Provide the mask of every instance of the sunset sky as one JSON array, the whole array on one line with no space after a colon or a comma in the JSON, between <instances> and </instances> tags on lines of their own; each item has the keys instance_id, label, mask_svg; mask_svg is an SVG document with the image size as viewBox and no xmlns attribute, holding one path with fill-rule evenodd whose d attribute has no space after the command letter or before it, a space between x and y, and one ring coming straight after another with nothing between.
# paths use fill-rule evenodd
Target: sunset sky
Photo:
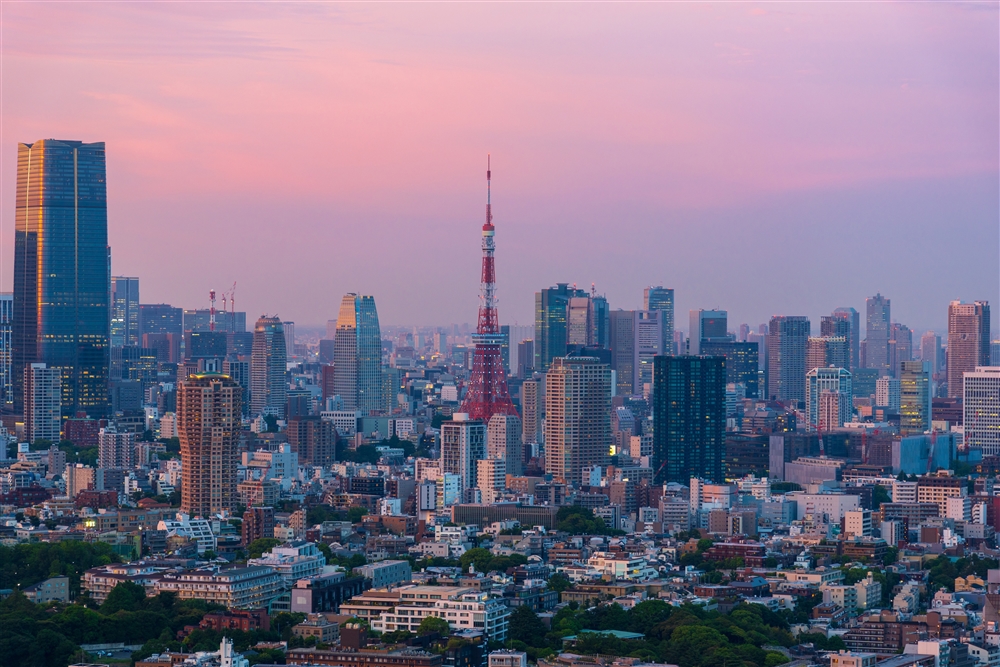
<instances>
[{"instance_id":1,"label":"sunset sky","mask_svg":"<svg viewBox=\"0 0 1000 667\"><path fill-rule=\"evenodd\" d=\"M644 285L675 287L680 329L690 307L729 309L731 325L763 323L772 314L820 316L841 305L863 310L865 297L879 291L892 299L892 315L915 330L945 329L948 300L988 299L1000 314L1000 77L997 3L326 4L322 3L2 3L1 287L11 289L16 144L48 137L107 142L110 234L114 274L140 277L142 301L207 308L210 287L221 291L237 281L237 307L255 317L264 311L307 325L334 318L343 292L374 294L383 324L475 323L487 153L491 153L501 323L531 323L534 291L560 280L606 293L613 308L639 308Z\"/></svg>"}]
</instances>

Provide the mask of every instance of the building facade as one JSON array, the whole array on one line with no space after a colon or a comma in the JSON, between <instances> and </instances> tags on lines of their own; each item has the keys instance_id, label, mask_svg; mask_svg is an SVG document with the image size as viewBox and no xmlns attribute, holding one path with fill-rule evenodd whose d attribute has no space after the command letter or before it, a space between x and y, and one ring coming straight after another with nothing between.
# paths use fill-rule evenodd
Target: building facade
<instances>
[{"instance_id":1,"label":"building facade","mask_svg":"<svg viewBox=\"0 0 1000 667\"><path fill-rule=\"evenodd\" d=\"M866 327L865 350L865 364L867 368L876 369L882 374L890 372L888 345L891 321L891 304L889 299L878 293L873 297L866 298Z\"/></svg>"},{"instance_id":2,"label":"building facade","mask_svg":"<svg viewBox=\"0 0 1000 667\"><path fill-rule=\"evenodd\" d=\"M972 372L964 373L963 407L964 417L964 430L967 446L981 448L984 456L1000 456L1000 367L992 366L979 366Z\"/></svg>"},{"instance_id":3,"label":"building facade","mask_svg":"<svg viewBox=\"0 0 1000 667\"><path fill-rule=\"evenodd\" d=\"M767 389L765 397L772 400L787 401L804 401L806 392L806 356L811 324L806 316L775 316L770 320L766 342L766 379Z\"/></svg>"},{"instance_id":4,"label":"building facade","mask_svg":"<svg viewBox=\"0 0 1000 667\"><path fill-rule=\"evenodd\" d=\"M545 434L545 470L556 478L567 483L580 483L584 467L595 465L607 466L612 438L611 431L611 368L592 357L554 358L546 376L545 399L546 411Z\"/></svg>"},{"instance_id":5,"label":"building facade","mask_svg":"<svg viewBox=\"0 0 1000 667\"><path fill-rule=\"evenodd\" d=\"M112 347L129 345L138 347L141 343L139 324L139 279L135 277L126 277L116 276L111 279L112 298L111 303L111 315L110 342Z\"/></svg>"},{"instance_id":6,"label":"building facade","mask_svg":"<svg viewBox=\"0 0 1000 667\"><path fill-rule=\"evenodd\" d=\"M469 419L465 413L455 413L451 421L441 423L441 472L459 475L462 490L477 486L477 462L486 458L487 427L483 422Z\"/></svg>"},{"instance_id":7,"label":"building facade","mask_svg":"<svg viewBox=\"0 0 1000 667\"><path fill-rule=\"evenodd\" d=\"M360 410L365 415L382 409L382 366L380 326L374 297L350 293L343 296L337 322L336 337L334 341L334 390L343 400L346 410Z\"/></svg>"},{"instance_id":8,"label":"building facade","mask_svg":"<svg viewBox=\"0 0 1000 667\"><path fill-rule=\"evenodd\" d=\"M923 433L931 428L931 411L932 397L930 367L928 363L920 361L904 361L900 366L899 393L900 433L905 436Z\"/></svg>"},{"instance_id":9,"label":"building facade","mask_svg":"<svg viewBox=\"0 0 1000 667\"><path fill-rule=\"evenodd\" d=\"M948 397L961 397L963 392L963 373L974 372L976 366L990 366L990 311L988 302L982 301L966 304L959 301L949 303L948 317L947 373L948 381Z\"/></svg>"},{"instance_id":10,"label":"building facade","mask_svg":"<svg viewBox=\"0 0 1000 667\"><path fill-rule=\"evenodd\" d=\"M232 512L238 504L237 486L238 446L242 423L241 390L238 384L227 376L220 374L198 374L178 383L177 398L177 418L182 466L182 483L181 510L193 516L207 516L223 511Z\"/></svg>"},{"instance_id":11,"label":"building facade","mask_svg":"<svg viewBox=\"0 0 1000 667\"><path fill-rule=\"evenodd\" d=\"M852 419L853 407L853 396L851 382L851 373L845 368L820 367L811 369L807 374L806 412L811 425L825 431L841 427ZM823 415L826 419L821 419L821 399L825 393L830 401L829 394L837 394L837 409L835 413Z\"/></svg>"},{"instance_id":12,"label":"building facade","mask_svg":"<svg viewBox=\"0 0 1000 667\"><path fill-rule=\"evenodd\" d=\"M61 421L62 375L59 369L49 368L43 363L32 363L23 369L23 378L22 383L23 393L25 440L30 443L43 439L56 443L60 440Z\"/></svg>"},{"instance_id":13,"label":"building facade","mask_svg":"<svg viewBox=\"0 0 1000 667\"><path fill-rule=\"evenodd\" d=\"M251 360L251 408L253 415L270 414L280 418L284 417L287 394L286 368L287 358L282 320L276 317L261 316L256 323L253 338L253 346Z\"/></svg>"}]
</instances>

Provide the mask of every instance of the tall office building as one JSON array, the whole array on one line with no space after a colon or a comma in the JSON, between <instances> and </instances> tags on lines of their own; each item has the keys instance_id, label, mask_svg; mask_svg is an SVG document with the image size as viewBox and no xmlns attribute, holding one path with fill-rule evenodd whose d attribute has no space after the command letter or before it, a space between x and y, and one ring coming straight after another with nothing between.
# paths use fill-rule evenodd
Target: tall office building
<instances>
[{"instance_id":1,"label":"tall office building","mask_svg":"<svg viewBox=\"0 0 1000 667\"><path fill-rule=\"evenodd\" d=\"M0 293L0 399L1 407L12 408L14 403L12 369L12 332L13 310L13 293Z\"/></svg>"},{"instance_id":2,"label":"tall office building","mask_svg":"<svg viewBox=\"0 0 1000 667\"><path fill-rule=\"evenodd\" d=\"M615 372L615 395L624 396L631 396L638 390L634 387L635 375L635 311L616 310L611 312L609 317L610 327L611 370Z\"/></svg>"},{"instance_id":3,"label":"tall office building","mask_svg":"<svg viewBox=\"0 0 1000 667\"><path fill-rule=\"evenodd\" d=\"M984 456L1000 456L1000 367L991 367L979 366L974 371L965 373L963 377L963 409L965 441L969 447L981 448Z\"/></svg>"},{"instance_id":4,"label":"tall office building","mask_svg":"<svg viewBox=\"0 0 1000 667\"><path fill-rule=\"evenodd\" d=\"M345 410L361 410L365 415L382 409L381 389L382 385L381 338L379 322L374 297L349 293L343 297L338 317L334 351L334 388L344 402Z\"/></svg>"},{"instance_id":5,"label":"tall office building","mask_svg":"<svg viewBox=\"0 0 1000 667\"><path fill-rule=\"evenodd\" d=\"M660 286L651 286L644 289L643 296L643 310L650 311L663 311L665 338L669 346L665 354L681 354L674 346L674 289Z\"/></svg>"},{"instance_id":6,"label":"tall office building","mask_svg":"<svg viewBox=\"0 0 1000 667\"><path fill-rule=\"evenodd\" d=\"M704 341L699 345L703 356L717 356L725 358L725 363L727 383L742 384L746 390L746 398L758 398L760 393L759 372L760 368L759 355L759 346L756 342L718 341Z\"/></svg>"},{"instance_id":7,"label":"tall office building","mask_svg":"<svg viewBox=\"0 0 1000 667\"><path fill-rule=\"evenodd\" d=\"M844 368L828 367L813 367L807 374L806 412L810 424L824 431L841 427L852 420L853 406L852 378L850 372ZM821 415L821 400L824 393L839 395L827 401L837 409Z\"/></svg>"},{"instance_id":8,"label":"tall office building","mask_svg":"<svg viewBox=\"0 0 1000 667\"><path fill-rule=\"evenodd\" d=\"M606 296L600 295L592 294L591 301L593 329L591 346L608 349L610 345L610 311L608 302Z\"/></svg>"},{"instance_id":9,"label":"tall office building","mask_svg":"<svg viewBox=\"0 0 1000 667\"><path fill-rule=\"evenodd\" d=\"M533 366L535 358L534 353L534 339L523 339L517 345L517 376L521 378L529 378L533 371Z\"/></svg>"},{"instance_id":10,"label":"tall office building","mask_svg":"<svg viewBox=\"0 0 1000 667\"><path fill-rule=\"evenodd\" d=\"M933 376L940 371L941 340L939 335L932 331L927 331L921 338L920 360L931 364L930 368Z\"/></svg>"},{"instance_id":11,"label":"tall office building","mask_svg":"<svg viewBox=\"0 0 1000 667\"><path fill-rule=\"evenodd\" d=\"M806 356L811 324L806 316L773 316L769 323L766 342L767 366L766 371L767 399L783 401L805 401Z\"/></svg>"},{"instance_id":12,"label":"tall office building","mask_svg":"<svg viewBox=\"0 0 1000 667\"><path fill-rule=\"evenodd\" d=\"M22 384L25 368L38 361L62 374L62 412L72 415L81 410L93 417L103 417L108 412L108 386L110 330L110 252L108 244L105 151L104 143L50 140L19 145L16 198L12 360L14 383ZM23 411L23 393L19 385L14 388L15 412Z\"/></svg>"},{"instance_id":13,"label":"tall office building","mask_svg":"<svg viewBox=\"0 0 1000 667\"><path fill-rule=\"evenodd\" d=\"M961 397L963 392L963 374L969 372L973 372L977 366L988 366L990 362L990 312L988 302L982 301L966 304L959 301L953 301L949 304L948 315L948 334L947 359L948 397Z\"/></svg>"},{"instance_id":14,"label":"tall office building","mask_svg":"<svg viewBox=\"0 0 1000 667\"><path fill-rule=\"evenodd\" d=\"M245 416L249 414L250 407L251 367L251 362L244 357L240 358L229 356L222 363L222 372L234 380L241 387L241 405Z\"/></svg>"},{"instance_id":15,"label":"tall office building","mask_svg":"<svg viewBox=\"0 0 1000 667\"><path fill-rule=\"evenodd\" d=\"M210 309L184 309L183 314L183 328L184 332L197 331L212 331L212 313ZM217 310L214 331L219 332L235 332L239 333L246 332L246 313L242 311L229 312Z\"/></svg>"},{"instance_id":16,"label":"tall office building","mask_svg":"<svg viewBox=\"0 0 1000 667\"><path fill-rule=\"evenodd\" d=\"M255 325L251 363L251 410L253 415L270 414L280 419L284 417L288 384L286 378L286 366L287 362L283 324L278 317L261 316Z\"/></svg>"},{"instance_id":17,"label":"tall office building","mask_svg":"<svg viewBox=\"0 0 1000 667\"><path fill-rule=\"evenodd\" d=\"M487 457L487 426L483 422L469 419L466 413L455 413L451 421L441 422L441 472L458 475L462 491L477 485L477 462Z\"/></svg>"},{"instance_id":18,"label":"tall office building","mask_svg":"<svg viewBox=\"0 0 1000 667\"><path fill-rule=\"evenodd\" d=\"M207 517L218 512L232 512L238 504L237 486L238 448L242 423L241 388L226 375L209 373L192 375L178 383L177 396L177 424L182 465L181 510L193 516Z\"/></svg>"},{"instance_id":19,"label":"tall office building","mask_svg":"<svg viewBox=\"0 0 1000 667\"><path fill-rule=\"evenodd\" d=\"M712 342L729 340L728 329L728 311L695 309L689 312L689 321L690 329L688 354L696 356L701 354L700 346L702 341Z\"/></svg>"},{"instance_id":20,"label":"tall office building","mask_svg":"<svg viewBox=\"0 0 1000 667\"><path fill-rule=\"evenodd\" d=\"M899 381L900 403L900 433L905 436L923 433L931 429L931 413L932 394L931 389L930 366L920 361L906 361L901 364Z\"/></svg>"},{"instance_id":21,"label":"tall office building","mask_svg":"<svg viewBox=\"0 0 1000 667\"><path fill-rule=\"evenodd\" d=\"M577 484L581 482L583 469L592 465L604 466L608 464L612 442L611 425L611 369L594 357L555 358L546 374L545 397L545 472L566 483Z\"/></svg>"},{"instance_id":22,"label":"tall office building","mask_svg":"<svg viewBox=\"0 0 1000 667\"><path fill-rule=\"evenodd\" d=\"M60 440L62 383L62 374L58 368L49 368L43 363L32 363L22 370L23 377L21 384L23 394L25 442L32 443L38 440L47 440L57 444Z\"/></svg>"},{"instance_id":23,"label":"tall office building","mask_svg":"<svg viewBox=\"0 0 1000 667\"><path fill-rule=\"evenodd\" d=\"M487 458L504 460L506 467L506 474L520 476L523 472L523 466L524 450L522 438L522 421L515 415L506 415L497 413L490 418L487 427Z\"/></svg>"},{"instance_id":24,"label":"tall office building","mask_svg":"<svg viewBox=\"0 0 1000 667\"><path fill-rule=\"evenodd\" d=\"M634 311L635 322L633 326L635 338L633 367L634 377L633 382L634 392L645 394L652 389L653 369L653 357L668 353L664 312L659 310L649 311Z\"/></svg>"},{"instance_id":25,"label":"tall office building","mask_svg":"<svg viewBox=\"0 0 1000 667\"><path fill-rule=\"evenodd\" d=\"M286 354L289 358L295 356L295 323L292 321L286 321L282 323L284 332Z\"/></svg>"},{"instance_id":26,"label":"tall office building","mask_svg":"<svg viewBox=\"0 0 1000 667\"><path fill-rule=\"evenodd\" d=\"M822 336L820 337L810 337L808 340L806 366L807 370L832 366L839 368L848 368L850 361L849 342L844 336Z\"/></svg>"},{"instance_id":27,"label":"tall office building","mask_svg":"<svg viewBox=\"0 0 1000 667\"><path fill-rule=\"evenodd\" d=\"M142 347L157 349L157 354L159 362L179 363L181 359L181 343L183 336L183 310L166 304L139 304L139 328Z\"/></svg>"},{"instance_id":28,"label":"tall office building","mask_svg":"<svg viewBox=\"0 0 1000 667\"><path fill-rule=\"evenodd\" d=\"M540 442L543 404L543 380L536 378L526 378L522 384L521 389L522 440L526 445Z\"/></svg>"},{"instance_id":29,"label":"tall office building","mask_svg":"<svg viewBox=\"0 0 1000 667\"><path fill-rule=\"evenodd\" d=\"M860 367L860 318L858 312L852 307L842 307L834 310L831 316L822 316L820 335L824 337L844 337L847 342L850 357L848 369L852 371Z\"/></svg>"},{"instance_id":30,"label":"tall office building","mask_svg":"<svg viewBox=\"0 0 1000 667\"><path fill-rule=\"evenodd\" d=\"M139 279L134 277L119 277L111 277L111 287L112 291L110 337L112 347L119 347L127 345L139 346L141 342L139 312Z\"/></svg>"},{"instance_id":31,"label":"tall office building","mask_svg":"<svg viewBox=\"0 0 1000 667\"><path fill-rule=\"evenodd\" d=\"M570 286L566 283L558 283L555 287L547 288L535 293L535 371L545 372L554 358L565 356L567 352L570 299L577 297L587 297L586 292Z\"/></svg>"},{"instance_id":32,"label":"tall office building","mask_svg":"<svg viewBox=\"0 0 1000 667\"><path fill-rule=\"evenodd\" d=\"M897 323L892 323L890 329L890 337L888 346L890 371L893 377L899 377L902 362L913 360L912 331L905 325Z\"/></svg>"},{"instance_id":33,"label":"tall office building","mask_svg":"<svg viewBox=\"0 0 1000 667\"><path fill-rule=\"evenodd\" d=\"M725 404L726 384L725 360L721 357L693 356L659 356L654 361L653 423L653 450L652 461L654 484L673 482L688 484L692 476L722 483L724 471L726 408Z\"/></svg>"},{"instance_id":34,"label":"tall office building","mask_svg":"<svg viewBox=\"0 0 1000 667\"><path fill-rule=\"evenodd\" d=\"M591 299L589 295L571 297L568 302L567 331L567 344L568 348L579 347L584 347L592 345L593 332L593 315Z\"/></svg>"},{"instance_id":35,"label":"tall office building","mask_svg":"<svg viewBox=\"0 0 1000 667\"><path fill-rule=\"evenodd\" d=\"M877 292L876 296L866 299L866 342L865 347L866 367L879 370L883 374L890 372L888 345L891 321L890 300Z\"/></svg>"}]
</instances>

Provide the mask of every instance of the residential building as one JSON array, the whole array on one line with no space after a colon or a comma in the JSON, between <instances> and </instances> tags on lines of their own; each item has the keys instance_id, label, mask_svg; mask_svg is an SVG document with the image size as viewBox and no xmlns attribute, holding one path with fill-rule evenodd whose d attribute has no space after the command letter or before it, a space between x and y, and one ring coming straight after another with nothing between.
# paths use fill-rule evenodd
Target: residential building
<instances>
[{"instance_id":1,"label":"residential building","mask_svg":"<svg viewBox=\"0 0 1000 667\"><path fill-rule=\"evenodd\" d=\"M13 391L14 383L12 375L12 334L13 312L13 292L0 292L0 402L9 410L13 410L14 396Z\"/></svg>"},{"instance_id":2,"label":"residential building","mask_svg":"<svg viewBox=\"0 0 1000 667\"><path fill-rule=\"evenodd\" d=\"M401 630L416 632L421 621L428 616L436 616L447 620L453 631L472 630L481 630L490 641L505 641L507 637L510 611L503 599L470 588L438 586L406 586L398 589L399 594L398 603L390 610L383 611L371 623L372 629L382 632Z\"/></svg>"},{"instance_id":3,"label":"residential building","mask_svg":"<svg viewBox=\"0 0 1000 667\"><path fill-rule=\"evenodd\" d=\"M948 383L948 397L961 397L963 392L963 373L974 372L976 366L990 366L990 311L988 302L982 301L966 304L959 301L952 301L949 306L948 315L947 375Z\"/></svg>"},{"instance_id":4,"label":"residential building","mask_svg":"<svg viewBox=\"0 0 1000 667\"><path fill-rule=\"evenodd\" d=\"M577 483L581 478L583 467L593 465L607 466L611 442L611 369L594 357L554 358L546 375L545 396L546 415L545 430L545 458L546 472L566 483Z\"/></svg>"},{"instance_id":5,"label":"residential building","mask_svg":"<svg viewBox=\"0 0 1000 667\"><path fill-rule=\"evenodd\" d=\"M248 507L242 516L241 531L241 545L245 547L258 539L273 538L275 525L274 508L270 506L263 507Z\"/></svg>"},{"instance_id":6,"label":"residential building","mask_svg":"<svg viewBox=\"0 0 1000 667\"><path fill-rule=\"evenodd\" d=\"M969 447L981 448L984 456L1000 456L1000 367L992 366L977 366L973 372L966 372L963 376L964 387L963 392L964 433L965 441Z\"/></svg>"},{"instance_id":7,"label":"residential building","mask_svg":"<svg viewBox=\"0 0 1000 667\"><path fill-rule=\"evenodd\" d=\"M285 432L292 449L298 456L299 461L306 465L317 466L327 466L335 461L337 432L332 421L323 419L319 416L298 416L289 419Z\"/></svg>"},{"instance_id":8,"label":"residential building","mask_svg":"<svg viewBox=\"0 0 1000 667\"><path fill-rule=\"evenodd\" d=\"M113 427L106 427L100 429L98 444L98 467L108 469L106 468L132 469L135 464L135 432L120 431Z\"/></svg>"},{"instance_id":9,"label":"residential building","mask_svg":"<svg viewBox=\"0 0 1000 667\"><path fill-rule=\"evenodd\" d=\"M227 375L206 373L191 376L177 385L177 418L182 466L182 491L181 510L193 515L207 516L220 512L234 510L237 504L237 474L239 437L242 424L241 387Z\"/></svg>"},{"instance_id":10,"label":"residential building","mask_svg":"<svg viewBox=\"0 0 1000 667\"><path fill-rule=\"evenodd\" d=\"M477 481L476 486L480 490L482 503L490 504L497 502L503 494L506 487L506 464L503 459L493 458L487 458L477 462Z\"/></svg>"},{"instance_id":11,"label":"residential building","mask_svg":"<svg viewBox=\"0 0 1000 667\"><path fill-rule=\"evenodd\" d=\"M898 414L900 407L900 379L887 376L882 376L876 381L875 400L875 406L880 407L887 408L891 414Z\"/></svg>"},{"instance_id":12,"label":"residential building","mask_svg":"<svg viewBox=\"0 0 1000 667\"><path fill-rule=\"evenodd\" d=\"M375 589L387 588L399 584L409 583L413 575L408 561L398 560L386 560L354 568L354 572L371 580L371 587Z\"/></svg>"},{"instance_id":13,"label":"residential building","mask_svg":"<svg viewBox=\"0 0 1000 667\"><path fill-rule=\"evenodd\" d=\"M44 604L52 601L56 601L66 603L70 603L69 578L65 576L55 576L47 579L43 581L23 588L22 592L28 600L37 604Z\"/></svg>"},{"instance_id":14,"label":"residential building","mask_svg":"<svg viewBox=\"0 0 1000 667\"><path fill-rule=\"evenodd\" d=\"M62 385L62 372L57 368L50 368L44 363L31 363L23 368L23 379L20 384L23 389L23 399L25 440L31 444L39 440L48 440L54 443L60 442Z\"/></svg>"},{"instance_id":15,"label":"residential building","mask_svg":"<svg viewBox=\"0 0 1000 667\"><path fill-rule=\"evenodd\" d=\"M374 297L349 293L342 298L338 317L334 347L334 391L344 401L344 407L349 410L360 410L364 416L382 409L381 392L382 388L381 339L379 320Z\"/></svg>"},{"instance_id":16,"label":"residential building","mask_svg":"<svg viewBox=\"0 0 1000 667\"><path fill-rule=\"evenodd\" d=\"M574 287L569 287L568 283L558 283L555 287L543 289L535 294L535 308L534 369L539 372L547 371L553 359L566 356L569 337L569 315L570 299L577 297L586 297L587 293Z\"/></svg>"},{"instance_id":17,"label":"residential building","mask_svg":"<svg viewBox=\"0 0 1000 667\"><path fill-rule=\"evenodd\" d=\"M614 395L631 396L642 388L634 388L635 370L635 355L634 351L635 339L635 318L634 311L619 310L610 311L609 317L611 360L611 369L615 375Z\"/></svg>"},{"instance_id":18,"label":"residential building","mask_svg":"<svg viewBox=\"0 0 1000 667\"><path fill-rule=\"evenodd\" d=\"M532 444L540 441L543 406L544 380L537 378L526 378L521 386L522 444Z\"/></svg>"},{"instance_id":19,"label":"residential building","mask_svg":"<svg viewBox=\"0 0 1000 667\"><path fill-rule=\"evenodd\" d=\"M492 416L487 425L487 458L504 460L505 464L505 474L520 476L523 471L524 448L522 438L523 427L520 419L515 415L506 415L497 413Z\"/></svg>"},{"instance_id":20,"label":"residential building","mask_svg":"<svg viewBox=\"0 0 1000 667\"><path fill-rule=\"evenodd\" d=\"M821 317L820 335L824 337L842 337L846 339L849 352L849 364L848 369L853 372L860 367L859 358L860 328L860 320L858 312L854 308L844 307L835 310L831 315Z\"/></svg>"},{"instance_id":21,"label":"residential building","mask_svg":"<svg viewBox=\"0 0 1000 667\"><path fill-rule=\"evenodd\" d=\"M262 316L257 320L254 330L251 363L251 382L250 387L252 415L268 414L284 419L287 392L285 339L282 321L277 317Z\"/></svg>"},{"instance_id":22,"label":"residential building","mask_svg":"<svg viewBox=\"0 0 1000 667\"><path fill-rule=\"evenodd\" d=\"M487 427L483 422L470 419L466 413L455 413L451 421L441 423L441 473L458 474L462 491L477 485L477 462L487 457Z\"/></svg>"},{"instance_id":23,"label":"residential building","mask_svg":"<svg viewBox=\"0 0 1000 667\"><path fill-rule=\"evenodd\" d=\"M697 477L718 482L723 480L723 462L725 447L725 397L726 375L723 357L687 356L659 356L654 363L653 416L654 424L652 466L656 485L668 482L687 483L690 478Z\"/></svg>"},{"instance_id":24,"label":"residential building","mask_svg":"<svg viewBox=\"0 0 1000 667\"><path fill-rule=\"evenodd\" d=\"M766 341L766 375L767 389L765 397L772 400L787 401L805 401L806 387L806 355L811 324L809 318L804 316L775 316L770 319Z\"/></svg>"},{"instance_id":25,"label":"residential building","mask_svg":"<svg viewBox=\"0 0 1000 667\"><path fill-rule=\"evenodd\" d=\"M286 588L290 588L300 579L317 576L321 574L326 563L326 558L314 543L301 540L295 540L274 547L259 558L251 559L247 561L248 566L263 566L269 568L280 575Z\"/></svg>"},{"instance_id":26,"label":"residential building","mask_svg":"<svg viewBox=\"0 0 1000 667\"><path fill-rule=\"evenodd\" d=\"M105 144L47 139L28 144L18 144L17 181L15 215L12 350L15 413L23 413L25 369L38 362L61 373L62 413L73 416L80 410L93 417L107 416L111 311L109 302L111 293L108 240Z\"/></svg>"},{"instance_id":27,"label":"residential building","mask_svg":"<svg viewBox=\"0 0 1000 667\"><path fill-rule=\"evenodd\" d=\"M918 477L917 503L933 503L937 504L940 516L947 516L948 509L947 498L962 497L968 495L964 478L954 476L948 471Z\"/></svg>"},{"instance_id":28,"label":"residential building","mask_svg":"<svg viewBox=\"0 0 1000 667\"><path fill-rule=\"evenodd\" d=\"M400 649L359 651L355 649L331 650L303 649L293 649L285 653L287 665L297 665L343 667L442 667L445 656L407 647ZM347 629L341 629L343 634ZM342 637L341 643L346 642Z\"/></svg>"},{"instance_id":29,"label":"residential building","mask_svg":"<svg viewBox=\"0 0 1000 667\"><path fill-rule=\"evenodd\" d=\"M253 609L265 607L280 594L283 587L283 580L281 575L269 567L248 565L244 567L237 566L222 568L214 566L175 573L165 573L154 582L154 592L172 592L180 599L199 599L211 603L219 604L229 609Z\"/></svg>"},{"instance_id":30,"label":"residential building","mask_svg":"<svg viewBox=\"0 0 1000 667\"><path fill-rule=\"evenodd\" d=\"M811 425L828 432L831 428L839 428L852 420L853 408L852 375L846 368L826 367L818 367L807 371L806 413ZM835 400L835 411L829 410L830 414L823 415L826 419L821 419L821 403L823 398Z\"/></svg>"}]
</instances>

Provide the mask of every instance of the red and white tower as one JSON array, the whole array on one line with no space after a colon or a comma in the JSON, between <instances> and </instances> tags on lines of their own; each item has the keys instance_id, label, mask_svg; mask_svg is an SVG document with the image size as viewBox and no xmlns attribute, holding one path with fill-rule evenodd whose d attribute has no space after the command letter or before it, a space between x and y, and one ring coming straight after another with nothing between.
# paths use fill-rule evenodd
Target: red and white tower
<instances>
[{"instance_id":1,"label":"red and white tower","mask_svg":"<svg viewBox=\"0 0 1000 667\"><path fill-rule=\"evenodd\" d=\"M471 418L487 422L495 414L517 416L517 411L509 396L502 360L501 347L502 343L496 307L496 291L494 258L495 246L490 197L490 184L491 174L488 156L486 221L482 228L482 250L481 305L479 309L477 332L474 336L475 345L474 356L467 394L461 407L461 411L469 414Z\"/></svg>"}]
</instances>

